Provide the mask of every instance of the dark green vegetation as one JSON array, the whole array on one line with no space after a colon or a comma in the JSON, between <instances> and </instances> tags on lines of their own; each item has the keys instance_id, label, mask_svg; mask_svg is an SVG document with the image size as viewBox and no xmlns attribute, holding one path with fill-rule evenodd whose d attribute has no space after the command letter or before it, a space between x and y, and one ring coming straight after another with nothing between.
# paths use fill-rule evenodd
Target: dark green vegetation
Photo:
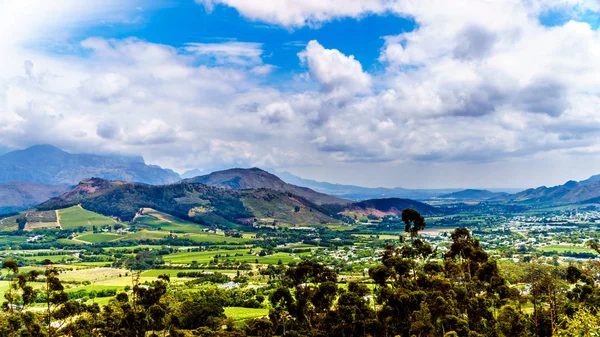
<instances>
[{"instance_id":1,"label":"dark green vegetation","mask_svg":"<svg viewBox=\"0 0 600 337\"><path fill-rule=\"evenodd\" d=\"M374 215L381 217L388 215L399 216L404 208L411 208L416 210L425 215L430 215L439 214L442 212L437 208L424 203L408 199L389 198L385 199L372 199L354 203L348 207L346 209L344 213L349 215L352 214L357 214L361 216Z\"/></svg>"},{"instance_id":2,"label":"dark green vegetation","mask_svg":"<svg viewBox=\"0 0 600 337\"><path fill-rule=\"evenodd\" d=\"M5 301L0 317L0 335L5 336L140 337L153 336L379 336L459 336L463 337L484 336L514 337L553 336L591 336L600 329L600 288L597 284L598 264L559 266L532 264L517 269L503 268L482 247L466 228L457 228L450 235L450 245L446 248L434 248L420 233L425 227L422 216L414 210L404 209L401 218L410 240L402 238L384 246L380 254L380 261L374 264L361 276L342 281L340 269L309 260L287 265L279 262L257 271L269 280L260 286L243 289L201 285L206 283L239 285L249 282L250 273L228 276L220 272L210 273L194 270L156 272L157 276L145 281L140 271L160 266L167 249L153 251L141 250L118 261L131 273L128 286L113 292L105 289L93 290L95 298L115 295L102 305L84 300L92 295L90 290L69 291L57 267L49 265L39 269L20 270L17 261L6 259L3 263L3 274L6 280ZM600 246L592 242L591 249L599 250Z\"/></svg>"}]
</instances>

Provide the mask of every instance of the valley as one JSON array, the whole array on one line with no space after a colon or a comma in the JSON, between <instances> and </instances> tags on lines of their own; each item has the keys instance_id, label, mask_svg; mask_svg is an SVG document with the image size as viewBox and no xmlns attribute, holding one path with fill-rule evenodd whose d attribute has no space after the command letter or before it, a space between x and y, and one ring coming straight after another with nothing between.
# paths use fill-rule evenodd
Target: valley
<instances>
[{"instance_id":1,"label":"valley","mask_svg":"<svg viewBox=\"0 0 600 337\"><path fill-rule=\"evenodd\" d=\"M451 263L448 257L463 239L490 260L504 279L502 286L519 293L520 299L505 299L507 305L519 305L522 315L532 315L539 300L529 296L528 285L538 272L564 275L567 268L578 268L589 274L595 270L600 250L595 242L600 236L600 205L595 203L595 179L548 188L531 189L513 194L485 190L439 191L439 195L418 200L397 198L379 198L356 201L326 194L285 182L275 175L257 168L225 170L168 184L151 185L123 180L96 178L85 179L42 202L19 212L5 214L0 217L0 257L4 264L16 263L20 273L55 275L61 280L66 299L81 306L112 308L120 303L120 296L139 296L141 289L166 289L163 295L177 298L180 304L210 298L218 304L213 313L222 324L235 331L272 321L282 306L275 298L295 280L291 275L312 268L309 273L335 273L333 286L340 299L346 293L358 291L365 299L363 304L383 311L375 299L385 291L378 273L392 254L409 254L401 260L424 269L431 264ZM35 297L26 310L33 312L46 310L46 278L33 276L28 282ZM0 295L10 298L15 286L15 274L7 270L0 278ZM301 276L306 282L296 285L295 296L318 278ZM410 227L418 223L422 215L424 224L413 232ZM407 209L418 217L405 220Z\"/></svg>"},{"instance_id":2,"label":"valley","mask_svg":"<svg viewBox=\"0 0 600 337\"><path fill-rule=\"evenodd\" d=\"M151 285L161 275L169 275L171 291L190 291L211 289L248 298L245 303L231 300L223 313L236 322L267 316L271 305L265 297L274 290L272 281L283 277L285 269L306 261L322 263L339 273L339 287L345 287L349 281L357 281L371 288L375 286L367 271L379 265L385 245L401 246L400 237L407 237L400 214L404 208L417 208L424 215L427 226L420 235L437 250L446 251L452 244L451 232L458 227L467 228L493 258L498 260L500 270L511 271L515 264L537 263L551 265L585 264L598 254L585 243L600 236L600 210L593 205L540 208L513 208L484 201L467 204L448 202L435 206L399 199L365 201L347 206L320 206L299 197L271 190L229 190L188 183L161 188L95 179L83 182L68 193L18 215L6 216L0 221L0 253L3 260L14 259L23 271L38 270L42 273L49 265L58 268L68 296L86 303L107 304L117 293L130 290L134 282ZM9 281L0 281L0 290L6 291ZM44 284L33 282L34 288L40 289Z\"/></svg>"}]
</instances>

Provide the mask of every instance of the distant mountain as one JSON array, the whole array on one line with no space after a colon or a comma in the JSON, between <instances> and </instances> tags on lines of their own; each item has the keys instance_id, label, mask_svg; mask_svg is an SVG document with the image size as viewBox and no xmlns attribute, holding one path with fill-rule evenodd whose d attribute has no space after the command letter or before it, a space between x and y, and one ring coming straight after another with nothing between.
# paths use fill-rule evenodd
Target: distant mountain
<instances>
[{"instance_id":1,"label":"distant mountain","mask_svg":"<svg viewBox=\"0 0 600 337\"><path fill-rule=\"evenodd\" d=\"M4 214L23 210L38 204L49 199L67 192L70 188L66 186L57 186L24 182L8 182L4 183L0 183L0 214Z\"/></svg>"},{"instance_id":2,"label":"distant mountain","mask_svg":"<svg viewBox=\"0 0 600 337\"><path fill-rule=\"evenodd\" d=\"M277 176L261 169L257 168L244 169L240 168L235 168L226 170L213 172L207 175L200 176L183 180L188 183L201 183L208 186L217 187L225 189L237 190L258 189L262 188L280 192L287 192L299 196L319 205L328 204L349 204L351 201L317 192L307 187L302 187L287 183L282 180Z\"/></svg>"},{"instance_id":3,"label":"distant mountain","mask_svg":"<svg viewBox=\"0 0 600 337\"><path fill-rule=\"evenodd\" d=\"M93 154L72 154L49 145L38 145L22 150L14 151L0 156L0 182L15 181L21 181L57 185L75 185L81 180L93 177L99 177L110 180L125 180L156 185L177 182L179 178L178 174L170 170L164 169L154 165L146 165L141 157L104 156Z\"/></svg>"},{"instance_id":4,"label":"distant mountain","mask_svg":"<svg viewBox=\"0 0 600 337\"><path fill-rule=\"evenodd\" d=\"M438 196L438 198L444 199L467 200L485 200L507 196L509 193L501 192L493 192L488 190L474 189L467 189L460 191L451 193Z\"/></svg>"},{"instance_id":5,"label":"distant mountain","mask_svg":"<svg viewBox=\"0 0 600 337\"><path fill-rule=\"evenodd\" d=\"M437 208L421 202L409 199L391 198L387 198L383 199L372 199L354 203L348 206L342 213L346 215L362 215L360 216L374 215L380 217L388 215L400 216L402 212L405 208L411 208L416 210L420 213L425 216L440 214L440 210Z\"/></svg>"},{"instance_id":6,"label":"distant mountain","mask_svg":"<svg viewBox=\"0 0 600 337\"><path fill-rule=\"evenodd\" d=\"M551 187L542 186L537 188L528 189L521 192L503 197L498 199L513 202L534 204L537 203L567 204L594 202L600 201L600 176L597 175L578 182L573 180L569 181L564 184Z\"/></svg>"},{"instance_id":7,"label":"distant mountain","mask_svg":"<svg viewBox=\"0 0 600 337\"><path fill-rule=\"evenodd\" d=\"M188 220L203 224L228 226L251 225L255 219L261 222L270 224L274 221L292 225L303 225L341 222L329 216L327 210L301 197L288 193L264 189L244 190L234 190L208 186L199 183L181 182L183 183L158 186L115 181L111 182L96 177L82 182L71 191L41 204L37 208L41 210L50 210L68 207L79 204L84 208L104 215L118 218L123 221L133 221L141 208L150 208Z\"/></svg>"},{"instance_id":8,"label":"distant mountain","mask_svg":"<svg viewBox=\"0 0 600 337\"><path fill-rule=\"evenodd\" d=\"M384 188L382 187L372 188L350 185L337 184L306 179L294 175L288 172L275 172L275 174L288 183L310 188L316 191L323 193L357 201L375 198L404 198L422 200L427 199L454 192L459 191L459 189L407 189L398 187L392 188Z\"/></svg>"},{"instance_id":9,"label":"distant mountain","mask_svg":"<svg viewBox=\"0 0 600 337\"><path fill-rule=\"evenodd\" d=\"M183 179L187 179L196 177L204 174L204 172L199 169L194 169L186 171L182 174L180 174L180 177Z\"/></svg>"}]
</instances>

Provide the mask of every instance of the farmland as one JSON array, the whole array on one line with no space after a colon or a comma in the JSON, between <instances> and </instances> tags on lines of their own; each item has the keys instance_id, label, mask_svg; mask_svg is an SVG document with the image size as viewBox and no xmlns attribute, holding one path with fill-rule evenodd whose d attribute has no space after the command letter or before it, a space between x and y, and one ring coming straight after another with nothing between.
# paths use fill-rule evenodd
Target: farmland
<instances>
[{"instance_id":1,"label":"farmland","mask_svg":"<svg viewBox=\"0 0 600 337\"><path fill-rule=\"evenodd\" d=\"M240 225L233 228L199 224L148 208L141 209L131 222L123 223L75 205L65 209L29 215L28 219L38 219L38 225L27 227L21 233L7 232L0 237L3 259L16 259L24 273L35 269L43 273L50 265L58 268L67 293L89 304L108 305L115 294L130 291L135 284L149 286L162 277L168 277L172 294L218 293L230 298L224 306L224 315L241 327L249 320L266 317L273 305L266 299L273 291L287 269L307 260L322 263L339 273L337 288L349 291L348 281L361 282L370 293L377 290L367 271L379 263L382 250L388 243L399 247L401 235L406 237L403 224L396 218L375 219L357 218L354 224L309 224L298 226L284 224L274 227L270 224L256 228ZM555 210L548 214L485 215L471 212L425 218L432 226L422 231L421 236L443 252L451 242L449 234L455 227L462 226L469 228L491 255L498 259L502 270L516 283L523 273L513 267L533 260L538 263L560 265L598 255L584 243L599 233L596 222L577 220L581 218L589 218L591 214L558 215ZM8 288L8 282L0 280L0 294ZM43 286L41 282L34 282L33 287L39 292ZM51 224L54 213L57 226L44 226L39 224ZM531 303L524 303L523 310L530 310Z\"/></svg>"},{"instance_id":2,"label":"farmland","mask_svg":"<svg viewBox=\"0 0 600 337\"><path fill-rule=\"evenodd\" d=\"M89 229L91 229L95 226L100 227L107 225L113 225L117 222L115 220L90 211L84 209L80 206L74 206L69 208L63 209L57 211L58 222L61 228L67 230L82 227Z\"/></svg>"}]
</instances>

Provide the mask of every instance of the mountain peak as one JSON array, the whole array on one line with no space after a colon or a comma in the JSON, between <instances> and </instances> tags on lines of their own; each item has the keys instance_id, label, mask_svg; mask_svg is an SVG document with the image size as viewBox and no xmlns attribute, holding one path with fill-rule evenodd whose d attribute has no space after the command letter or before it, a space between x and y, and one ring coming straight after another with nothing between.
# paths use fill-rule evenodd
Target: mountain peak
<instances>
[{"instance_id":1,"label":"mountain peak","mask_svg":"<svg viewBox=\"0 0 600 337\"><path fill-rule=\"evenodd\" d=\"M200 183L209 186L235 190L262 189L268 189L281 192L288 192L299 196L318 204L345 204L350 201L346 200L314 191L308 188L296 186L285 182L275 175L257 167L251 168L234 168L215 172L205 175L183 180L183 182L194 183Z\"/></svg>"},{"instance_id":2,"label":"mountain peak","mask_svg":"<svg viewBox=\"0 0 600 337\"><path fill-rule=\"evenodd\" d=\"M29 151L27 152L34 151L47 151L58 152L62 152L66 153L66 152L59 148L55 146L48 144L37 144L39 145L34 145L22 150L23 151Z\"/></svg>"}]
</instances>

